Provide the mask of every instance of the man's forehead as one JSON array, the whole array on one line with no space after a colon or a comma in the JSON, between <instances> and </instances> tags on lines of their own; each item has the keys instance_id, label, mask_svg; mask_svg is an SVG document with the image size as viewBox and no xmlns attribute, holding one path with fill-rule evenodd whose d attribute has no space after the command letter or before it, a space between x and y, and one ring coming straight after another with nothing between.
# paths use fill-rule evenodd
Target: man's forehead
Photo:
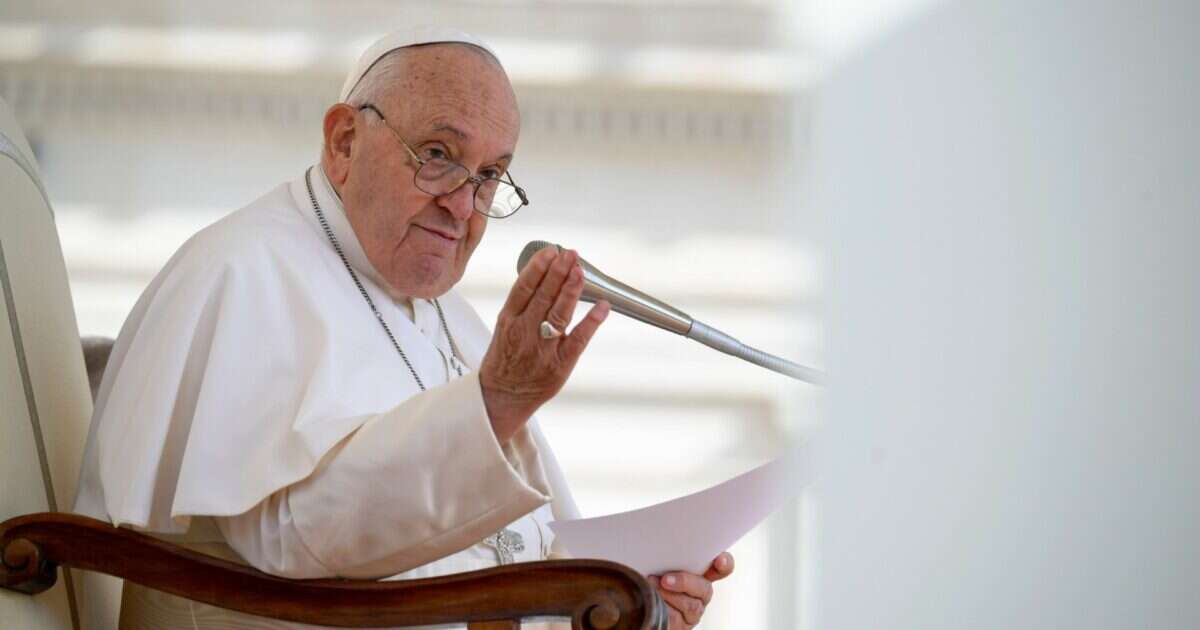
<instances>
[{"instance_id":1,"label":"man's forehead","mask_svg":"<svg viewBox=\"0 0 1200 630\"><path fill-rule=\"evenodd\" d=\"M393 52L398 56L397 63L405 68L403 74L408 81L421 81L451 84L461 81L473 82L484 81L509 87L507 76L497 61L487 52L469 45L454 43L441 43L406 48Z\"/></svg>"},{"instance_id":2,"label":"man's forehead","mask_svg":"<svg viewBox=\"0 0 1200 630\"><path fill-rule=\"evenodd\" d=\"M452 59L436 52L430 52L422 62L412 58L414 64L398 89L389 90L388 98L393 108L406 112L407 123L422 132L442 132L460 141L479 140L489 144L507 145L510 151L519 133L520 119L514 95L506 77L500 69L479 59L458 64L445 64ZM461 62L465 52L447 53Z\"/></svg>"}]
</instances>

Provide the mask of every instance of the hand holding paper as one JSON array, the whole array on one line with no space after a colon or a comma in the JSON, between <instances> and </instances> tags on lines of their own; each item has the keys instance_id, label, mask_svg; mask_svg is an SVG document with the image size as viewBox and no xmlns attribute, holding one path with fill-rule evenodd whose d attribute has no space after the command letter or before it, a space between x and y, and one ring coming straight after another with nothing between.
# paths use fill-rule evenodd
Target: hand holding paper
<instances>
[{"instance_id":1,"label":"hand holding paper","mask_svg":"<svg viewBox=\"0 0 1200 630\"><path fill-rule=\"evenodd\" d=\"M669 616L671 628L689 628L699 623L701 618L713 596L713 583L732 574L734 567L733 556L726 551L715 559L706 573L702 576L689 573L678 572L660 576L649 576L650 583L658 589L660 594L671 609Z\"/></svg>"}]
</instances>

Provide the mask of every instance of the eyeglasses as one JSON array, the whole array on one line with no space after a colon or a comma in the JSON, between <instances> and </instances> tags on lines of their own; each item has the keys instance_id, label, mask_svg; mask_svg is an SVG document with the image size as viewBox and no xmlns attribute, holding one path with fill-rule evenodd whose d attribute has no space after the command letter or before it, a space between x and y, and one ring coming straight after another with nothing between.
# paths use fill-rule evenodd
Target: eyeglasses
<instances>
[{"instance_id":1,"label":"eyeglasses","mask_svg":"<svg viewBox=\"0 0 1200 630\"><path fill-rule=\"evenodd\" d=\"M513 181L510 173L505 172L498 175L473 175L464 165L438 155L419 156L390 124L380 110L372 104L363 104L357 109L373 111L384 123L418 166L414 174L414 185L420 190L435 197L447 195L469 182L475 185L473 200L475 211L492 218L507 218L529 203L526 192ZM440 152L435 147L427 152Z\"/></svg>"}]
</instances>

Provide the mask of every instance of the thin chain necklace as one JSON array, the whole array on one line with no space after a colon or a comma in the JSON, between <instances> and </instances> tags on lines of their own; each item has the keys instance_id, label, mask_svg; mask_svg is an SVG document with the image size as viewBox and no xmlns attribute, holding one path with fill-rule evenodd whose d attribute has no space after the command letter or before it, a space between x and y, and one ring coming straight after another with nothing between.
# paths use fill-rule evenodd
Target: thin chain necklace
<instances>
[{"instance_id":1,"label":"thin chain necklace","mask_svg":"<svg viewBox=\"0 0 1200 630\"><path fill-rule=\"evenodd\" d=\"M315 197L311 181L312 166L305 173L307 190L315 213L328 239L341 260L354 283L413 377L421 391L426 391L426 387L371 298L347 259ZM447 359L439 347L438 350L457 373L460 378L463 374L460 364L462 361L460 353L447 325L443 311L438 300L434 299L433 303L437 311L442 328L450 345L452 356Z\"/></svg>"}]
</instances>

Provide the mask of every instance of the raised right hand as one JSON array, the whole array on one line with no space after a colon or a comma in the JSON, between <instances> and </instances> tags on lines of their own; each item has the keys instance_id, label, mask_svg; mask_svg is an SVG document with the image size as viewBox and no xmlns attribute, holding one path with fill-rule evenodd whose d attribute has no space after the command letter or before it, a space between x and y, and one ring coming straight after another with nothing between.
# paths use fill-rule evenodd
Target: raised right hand
<instances>
[{"instance_id":1,"label":"raised right hand","mask_svg":"<svg viewBox=\"0 0 1200 630\"><path fill-rule=\"evenodd\" d=\"M501 445L509 440L539 407L555 395L563 386L595 332L609 314L608 302L598 302L569 334L551 339L543 339L538 331L543 320L564 331L571 321L584 286L583 274L574 250L559 251L553 247L546 247L533 256L519 275L499 315L491 343L480 366L479 376L484 402L494 431Z\"/></svg>"}]
</instances>

